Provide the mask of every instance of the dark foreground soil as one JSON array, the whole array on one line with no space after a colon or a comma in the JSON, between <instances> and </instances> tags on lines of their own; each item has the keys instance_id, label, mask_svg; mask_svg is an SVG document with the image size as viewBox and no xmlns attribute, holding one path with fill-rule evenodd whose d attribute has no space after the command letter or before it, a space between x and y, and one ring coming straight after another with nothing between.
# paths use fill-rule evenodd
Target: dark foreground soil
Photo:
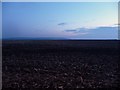
<instances>
[{"instance_id":1,"label":"dark foreground soil","mask_svg":"<svg viewBox=\"0 0 120 90\"><path fill-rule=\"evenodd\" d=\"M5 40L7 41L3 41L3 49L2 53L3 57L2 64L3 73L2 76L3 78L2 83L3 89L6 88L53 88L57 89L58 88L62 89L67 88L117 88L120 86L119 71L118 67L119 67L118 63L119 58L118 49L118 41L66 41L40 41L36 40L32 41L28 40L21 40L15 41L16 40L10 41Z\"/></svg>"}]
</instances>

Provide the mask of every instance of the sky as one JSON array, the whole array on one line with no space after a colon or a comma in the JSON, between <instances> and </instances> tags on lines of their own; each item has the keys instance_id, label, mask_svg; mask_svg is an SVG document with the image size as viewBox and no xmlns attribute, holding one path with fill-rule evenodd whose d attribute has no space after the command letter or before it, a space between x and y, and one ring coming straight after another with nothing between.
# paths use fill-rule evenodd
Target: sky
<instances>
[{"instance_id":1,"label":"sky","mask_svg":"<svg viewBox=\"0 0 120 90\"><path fill-rule=\"evenodd\" d=\"M58 38L77 39L118 39L118 30L117 26L118 22L118 3L116 2L68 2L5 2L3 3L2 4L2 38L28 38L34 38L49 37Z\"/></svg>"}]
</instances>

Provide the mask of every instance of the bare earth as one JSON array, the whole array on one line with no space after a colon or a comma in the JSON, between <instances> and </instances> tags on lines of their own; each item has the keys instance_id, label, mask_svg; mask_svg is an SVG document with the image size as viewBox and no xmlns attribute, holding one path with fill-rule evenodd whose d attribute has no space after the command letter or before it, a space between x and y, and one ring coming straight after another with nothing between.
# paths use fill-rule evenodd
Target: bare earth
<instances>
[{"instance_id":1,"label":"bare earth","mask_svg":"<svg viewBox=\"0 0 120 90\"><path fill-rule=\"evenodd\" d=\"M119 58L118 49L118 41L83 41L75 40L77 41L64 40L66 41L61 40L57 41L58 40L49 40L51 41L45 40L41 41L37 40L17 40L5 40L7 41L3 41L3 49L2 53L3 57L2 63L3 67L2 66L3 72L3 85L2 83L3 88L53 88L57 89L58 88L64 89L65 88L117 88L120 86L119 82L120 82L119 76L118 63Z\"/></svg>"}]
</instances>

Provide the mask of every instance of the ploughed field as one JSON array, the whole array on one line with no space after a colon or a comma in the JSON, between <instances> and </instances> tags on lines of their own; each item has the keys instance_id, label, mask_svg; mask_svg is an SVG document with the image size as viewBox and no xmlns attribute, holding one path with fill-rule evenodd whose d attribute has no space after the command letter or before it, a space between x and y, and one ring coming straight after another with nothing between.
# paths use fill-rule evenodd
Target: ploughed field
<instances>
[{"instance_id":1,"label":"ploughed field","mask_svg":"<svg viewBox=\"0 0 120 90\"><path fill-rule=\"evenodd\" d=\"M57 88L89 88L114 88L119 87L119 82L120 80L118 76L119 76L118 64L119 60L118 51L118 41L92 41L83 41L75 40L77 41L64 40L66 41L61 40L57 41L58 40L40 40L4 40L3 43L2 48L3 46L2 53L2 71L3 69L2 78L3 78L2 83L3 88Z\"/></svg>"}]
</instances>

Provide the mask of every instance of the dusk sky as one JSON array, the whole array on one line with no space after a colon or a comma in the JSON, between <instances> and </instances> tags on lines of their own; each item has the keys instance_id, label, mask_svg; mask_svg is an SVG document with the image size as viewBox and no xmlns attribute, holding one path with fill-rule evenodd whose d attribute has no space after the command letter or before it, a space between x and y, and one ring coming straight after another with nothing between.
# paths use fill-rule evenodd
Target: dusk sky
<instances>
[{"instance_id":1,"label":"dusk sky","mask_svg":"<svg viewBox=\"0 0 120 90\"><path fill-rule=\"evenodd\" d=\"M3 21L2 19L3 28L2 35L3 33L3 38L22 38L20 37L29 38L51 37L60 37L64 38L81 39L118 39L118 30L117 26L118 22L118 3L116 2L90 2L74 2L76 3L70 2L35 2L37 3L31 2L13 2L9 3L5 2L2 5L2 13Z\"/></svg>"}]
</instances>

